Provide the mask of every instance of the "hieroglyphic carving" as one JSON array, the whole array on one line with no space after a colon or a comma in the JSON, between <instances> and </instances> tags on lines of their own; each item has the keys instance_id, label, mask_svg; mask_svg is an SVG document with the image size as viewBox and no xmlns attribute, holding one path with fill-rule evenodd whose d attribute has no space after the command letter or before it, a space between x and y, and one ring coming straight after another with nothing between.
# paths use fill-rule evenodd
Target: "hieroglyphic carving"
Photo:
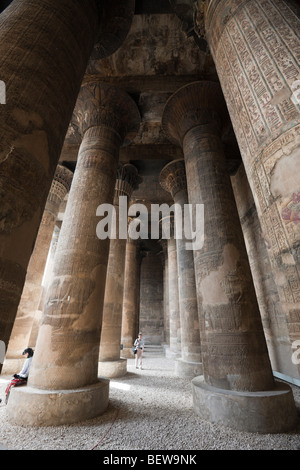
<instances>
[{"instance_id":1,"label":"hieroglyphic carving","mask_svg":"<svg viewBox=\"0 0 300 470\"><path fill-rule=\"evenodd\" d=\"M284 221L290 222L296 225L300 224L300 193L293 193L291 197L284 207L281 212L281 216Z\"/></svg>"},{"instance_id":2,"label":"hieroglyphic carving","mask_svg":"<svg viewBox=\"0 0 300 470\"><path fill-rule=\"evenodd\" d=\"M59 206L64 199L66 195L69 191L71 186L73 175L72 171L61 165L58 165L57 167L48 196L45 209L49 212L53 211L53 215L56 219ZM45 218L45 211L43 216Z\"/></svg>"},{"instance_id":3,"label":"hieroglyphic carving","mask_svg":"<svg viewBox=\"0 0 300 470\"><path fill-rule=\"evenodd\" d=\"M16 310L21 296L26 275L26 270L19 265L8 260L2 258L0 265L0 302L1 308L0 329L2 333L1 340L8 344L9 337L13 323L15 318L14 313Z\"/></svg>"},{"instance_id":4,"label":"hieroglyphic carving","mask_svg":"<svg viewBox=\"0 0 300 470\"><path fill-rule=\"evenodd\" d=\"M296 44L298 40L292 28L286 20L282 22L282 16L278 10L278 3L270 0L263 3L254 0L249 2L235 1L231 11L231 17L220 29L222 37L217 37L215 31L209 32L219 76L224 85L223 89L232 119L234 115L238 116L238 123L233 122L238 135L245 158L251 159L253 155L261 145L272 141L274 134L287 122L299 117L299 111L290 98L292 93L292 83L297 79L299 72L299 58L296 54L297 49ZM228 8L228 1L214 2L219 15ZM210 19L211 27L220 25L220 18L212 19L214 6L211 5ZM284 10L290 11L286 4L281 1ZM259 28L252 27L259 23ZM280 23L280 28L274 27ZM291 13L287 18L291 19ZM268 21L271 16L272 22Z\"/></svg>"},{"instance_id":5,"label":"hieroglyphic carving","mask_svg":"<svg viewBox=\"0 0 300 470\"><path fill-rule=\"evenodd\" d=\"M130 198L133 191L137 189L142 180L143 179L139 176L137 168L131 164L125 164L119 163L117 170L117 176L115 188L115 192L117 197L124 195Z\"/></svg>"},{"instance_id":6,"label":"hieroglyphic carving","mask_svg":"<svg viewBox=\"0 0 300 470\"><path fill-rule=\"evenodd\" d=\"M33 215L38 208L43 206L43 202L47 198L48 176L39 162L26 153L19 153L17 149L13 149L9 157L1 163L0 168L0 231L9 232L33 217Z\"/></svg>"},{"instance_id":7,"label":"hieroglyphic carving","mask_svg":"<svg viewBox=\"0 0 300 470\"><path fill-rule=\"evenodd\" d=\"M140 117L138 109L134 102L126 92L111 85L97 81L91 81L82 85L78 98L74 112L74 116L77 120L81 134L84 134L86 130L92 127L106 127L113 130L120 135L121 140L128 143L138 130L140 123Z\"/></svg>"},{"instance_id":8,"label":"hieroglyphic carving","mask_svg":"<svg viewBox=\"0 0 300 470\"><path fill-rule=\"evenodd\" d=\"M173 199L178 191L182 190L187 191L186 175L185 170L185 164L183 159L181 160L174 160L164 167L160 174L159 180L161 185L166 191L171 193Z\"/></svg>"},{"instance_id":9,"label":"hieroglyphic carving","mask_svg":"<svg viewBox=\"0 0 300 470\"><path fill-rule=\"evenodd\" d=\"M201 346L204 341L203 362L205 379L209 384L231 389L250 390L261 388L264 381L265 387L272 387L271 371L258 307L246 251L230 182L226 169L226 162L221 142L221 130L214 119L216 87L194 82L178 91L168 100L162 119L163 128L183 146L190 203L203 203L205 208L205 236L203 248L194 252L194 257L198 302L201 307ZM197 110L201 108L202 102L202 110L207 111L205 122L200 119ZM220 338L228 340L228 344L217 344ZM232 332L234 339L230 339L228 332ZM255 337L255 347L251 347ZM263 362L263 373L260 367ZM217 106L221 107L222 100ZM209 109L209 103L213 110Z\"/></svg>"},{"instance_id":10,"label":"hieroglyphic carving","mask_svg":"<svg viewBox=\"0 0 300 470\"><path fill-rule=\"evenodd\" d=\"M264 237L269 243L268 250L280 298L283 304L291 333L294 327L291 319L299 300L300 275L299 271L300 239L300 228L298 222L298 189L295 176L299 171L299 134L300 108L298 100L293 98L293 86L300 76L299 61L299 39L297 32L299 21L295 12L299 8L286 1L268 0L261 2L257 0L212 0L206 18L207 35L242 156L249 181L253 194Z\"/></svg>"}]
</instances>

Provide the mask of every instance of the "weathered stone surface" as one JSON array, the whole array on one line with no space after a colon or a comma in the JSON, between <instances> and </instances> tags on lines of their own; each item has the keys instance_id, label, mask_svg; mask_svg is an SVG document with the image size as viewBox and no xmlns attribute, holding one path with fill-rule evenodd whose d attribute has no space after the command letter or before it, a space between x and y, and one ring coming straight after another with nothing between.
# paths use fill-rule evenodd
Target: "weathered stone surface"
<instances>
[{"instance_id":1,"label":"weathered stone surface","mask_svg":"<svg viewBox=\"0 0 300 470\"><path fill-rule=\"evenodd\" d=\"M292 431L297 425L297 413L292 392L289 386L283 383L276 382L274 389L270 391L249 393L250 392L229 392L209 385L204 381L203 377L197 377L192 380L193 401L195 412L201 417L213 423L218 423L224 426L245 432L266 433L278 433Z\"/></svg>"},{"instance_id":2,"label":"weathered stone surface","mask_svg":"<svg viewBox=\"0 0 300 470\"><path fill-rule=\"evenodd\" d=\"M29 380L32 386L43 389L75 389L97 382L99 346L106 275L109 249L109 238L99 239L96 233L98 220L96 216L97 208L102 203L112 203L117 172L119 149L122 142L120 134L126 137L126 129L131 132L127 118L126 107L131 109L131 124L138 115L135 103L121 91L111 89L106 96L104 109L102 98L104 93L100 86L94 83L91 87L91 115L86 122L92 123L94 118L97 125L86 125L63 223L56 251L54 273L52 283L48 291L37 343L36 351ZM106 122L104 117L95 116L96 110L109 118ZM84 85L84 93L89 85ZM134 126L139 127L136 119ZM94 102L99 99L99 106Z\"/></svg>"},{"instance_id":3,"label":"weathered stone surface","mask_svg":"<svg viewBox=\"0 0 300 470\"><path fill-rule=\"evenodd\" d=\"M125 39L131 26L134 13L135 0L124 0L121 2L112 2L109 0L97 0L101 15L101 23L94 48L90 58L91 67L94 61L96 62L110 55L118 49Z\"/></svg>"},{"instance_id":4,"label":"weathered stone surface","mask_svg":"<svg viewBox=\"0 0 300 470\"><path fill-rule=\"evenodd\" d=\"M109 380L102 378L96 384L72 390L43 390L27 386L13 389L7 407L8 416L11 423L18 425L20 424L20 408L22 411L22 423L26 426L56 426L70 424L83 421L97 417L106 411L109 400Z\"/></svg>"},{"instance_id":5,"label":"weathered stone surface","mask_svg":"<svg viewBox=\"0 0 300 470\"><path fill-rule=\"evenodd\" d=\"M132 346L138 334L140 293L140 267L141 263L140 246L140 241L131 239L131 237L128 237L126 247L124 281L124 290L122 312L121 344L123 345L123 349L121 351L121 357L133 358Z\"/></svg>"},{"instance_id":6,"label":"weathered stone surface","mask_svg":"<svg viewBox=\"0 0 300 470\"><path fill-rule=\"evenodd\" d=\"M290 339L287 322L287 318L282 308L276 285L273 276L273 272L269 258L267 245L262 232L253 197L247 178L243 164L241 166L235 175L231 177L232 184L245 240L250 266L259 306L270 358L273 371L281 373L288 377L292 377L299 378L299 372L296 364L292 363L291 356L292 347Z\"/></svg>"},{"instance_id":7,"label":"weathered stone surface","mask_svg":"<svg viewBox=\"0 0 300 470\"><path fill-rule=\"evenodd\" d=\"M201 345L205 379L212 385L235 390L259 390L272 388L273 381L257 303L239 220L229 177L227 173L220 137L222 118L226 117L225 105L221 98L219 86L214 83L198 82L181 89L169 99L163 118L163 126L169 136L183 145L185 159L189 200L193 204L204 204L205 216L205 239L203 249L194 252L195 270L198 299L198 304L202 306Z\"/></svg>"},{"instance_id":8,"label":"weathered stone surface","mask_svg":"<svg viewBox=\"0 0 300 470\"><path fill-rule=\"evenodd\" d=\"M121 238L119 231L119 223L117 223L116 238L110 239L110 247L105 288L105 294L103 310L99 358L99 370L101 375L112 374L107 377L118 376L118 372L124 375L124 367L120 368L120 352L124 287L125 261L127 238ZM119 164L117 173L117 177L115 185L114 206L116 217L116 221L119 221L121 209L119 205L119 197L126 196L127 205L133 191L138 185L139 178L137 169L134 165L126 164ZM116 371L113 367L112 361L116 361ZM125 223L127 227L127 212L122 217L126 216ZM108 360L111 364L109 367L105 364Z\"/></svg>"},{"instance_id":9,"label":"weathered stone surface","mask_svg":"<svg viewBox=\"0 0 300 470\"><path fill-rule=\"evenodd\" d=\"M58 164L47 200L44 212L32 255L29 263L24 287L22 295L7 351L6 359L20 359L23 351L28 346L32 347L36 344L30 344L29 340L34 320L35 315L39 305L43 275L47 260L48 253L60 205L66 195L70 189L73 175L71 171ZM4 363L3 370L4 373L15 373L16 368L10 360L9 370L6 363Z\"/></svg>"},{"instance_id":10,"label":"weathered stone surface","mask_svg":"<svg viewBox=\"0 0 300 470\"><path fill-rule=\"evenodd\" d=\"M247 430L255 422L260 433L261 416L266 414L269 429L269 413L279 416L277 431L285 430L284 414L289 420L292 403L269 390L270 376L266 350L261 345L262 332L257 320L257 305L251 304L254 290L248 279L252 273L273 370L292 382L299 378L299 357L295 349L299 339L299 186L299 41L296 33L299 28L299 5L291 0L170 0L146 0L134 1L86 0L40 0L38 8L33 0L15 1L1 14L0 79L0 246L0 339L7 342L21 295L28 265L58 158L73 171L78 166L77 196L73 198L73 220L65 206L61 206L58 224L66 224L50 287L51 304L47 306L43 335L44 343L35 356L45 389L36 388L37 394L49 395L44 404L44 421L51 419L51 400L62 405L63 415L55 412L57 423L66 418L64 400L69 400L68 391L60 389L67 378L70 395L77 396L76 372L87 390L97 374L96 346L100 330L92 313L102 309L103 297L98 288L104 285L106 262L102 261L103 272L94 276L99 254L92 239L93 221L89 220L101 179L104 199L113 189L112 166L116 167L117 153L121 162L135 164L145 179L131 202L141 202L150 212L152 203L173 203L172 196L159 185L159 172L170 162L189 154L190 190L208 208L206 237L203 257L195 252L200 273L198 298L205 307L205 321L201 321L209 376L216 386L207 384L195 400L195 410L203 399L202 413ZM141 272L141 317L133 321L135 294L140 282L135 283L127 308L127 341L138 333L139 319L146 342L167 343L170 339L169 299L163 284L169 281L168 256L161 251L162 241L140 240L140 249L144 257ZM240 251L241 231L237 235L238 219L227 172L234 176L242 157L247 175L236 174L234 189L247 250ZM162 114L169 97L176 92L180 102L168 115L170 136L163 131ZM195 90L189 97L183 87L204 80L207 97ZM170 343L180 345L184 335L177 316ZM29 384L24 415L30 410L35 421L35 401ZM176 365L182 374L189 374L193 364L178 358ZM57 393L49 393L46 375L52 380L51 366L57 379ZM126 360L106 362L109 367L126 372ZM73 117L69 122L84 71L83 86ZM87 394L105 405L109 392L102 396ZM252 387L265 386L265 392L247 392ZM72 408L79 419L86 418L81 409ZM245 183L246 175L251 187L252 200ZM223 390L224 384L244 390ZM141 116L140 126L136 126L137 107ZM177 268L171 271L171 278L180 275ZM84 212L81 223L72 224ZM249 417L248 409L254 410L254 418ZM245 269L246 254L251 265ZM86 141L80 149L83 131ZM265 394L270 402L265 409ZM32 374L39 375L34 364ZM191 310L189 300L184 307ZM108 154L114 162L110 167Z\"/></svg>"},{"instance_id":11,"label":"weathered stone surface","mask_svg":"<svg viewBox=\"0 0 300 470\"><path fill-rule=\"evenodd\" d=\"M300 288L299 257L300 226L299 222L299 133L300 125L299 96L296 92L299 78L299 6L292 2L272 0L266 2L237 0L233 1L210 1L206 17L206 28L209 45L213 56L251 188L264 237L268 245L268 250L274 277L281 303L287 319L291 342L299 338Z\"/></svg>"},{"instance_id":12,"label":"weathered stone surface","mask_svg":"<svg viewBox=\"0 0 300 470\"><path fill-rule=\"evenodd\" d=\"M164 322L164 344L167 345L170 343L170 321L169 298L169 280L168 257L167 240L160 239L160 244L162 247L162 258L163 268L163 300Z\"/></svg>"},{"instance_id":13,"label":"weathered stone surface","mask_svg":"<svg viewBox=\"0 0 300 470\"><path fill-rule=\"evenodd\" d=\"M181 349L181 328L180 317L179 294L178 271L177 251L176 240L174 237L174 216L172 215L161 219L162 232L166 233L167 239L167 249L168 271L168 293L169 327L169 347L166 351L167 357L180 357Z\"/></svg>"},{"instance_id":14,"label":"weathered stone surface","mask_svg":"<svg viewBox=\"0 0 300 470\"><path fill-rule=\"evenodd\" d=\"M183 228L183 220L177 220L175 215L175 225L181 223L182 237L176 238L176 245L178 273L179 306L181 331L181 356L187 367L189 362L194 363L190 371L192 375L196 369L198 374L202 370L201 366L195 367L195 363L201 363L201 355L200 336L198 312L197 297L194 266L193 250L186 250L186 240ZM184 215L184 205L188 203L188 199L185 168L184 160L175 160L164 167L160 174L160 183L164 189L171 193L175 203L181 208L181 214ZM187 371L180 366L177 373L181 374L188 375ZM173 291L170 295L174 295Z\"/></svg>"},{"instance_id":15,"label":"weathered stone surface","mask_svg":"<svg viewBox=\"0 0 300 470\"><path fill-rule=\"evenodd\" d=\"M203 387L197 388L202 392L194 395L194 410L214 422L215 414L226 421L229 402L233 402L233 410L237 410L239 399L240 392L250 392L251 404L257 392L271 394L271 415L283 407L289 408L288 421L282 420L275 429L282 430L295 426L295 405L289 390L290 403L288 407L282 394L276 395L274 382L258 306L240 223L220 138L222 126L222 117L226 116L224 103L218 101L218 109L214 108L218 89L218 84L199 82L183 88L169 99L163 119L163 126L167 133L182 145L185 159L189 202L195 204L204 204L205 216L205 235L203 249L194 251L195 271L199 306L202 305L201 326L201 347L203 363ZM247 412L244 408L241 413L229 412L229 426L234 427L243 424L247 430ZM214 389L225 390L225 399L214 401ZM258 400L259 406L263 406L263 400Z\"/></svg>"},{"instance_id":16,"label":"weathered stone surface","mask_svg":"<svg viewBox=\"0 0 300 470\"><path fill-rule=\"evenodd\" d=\"M49 5L49 1L43 0L37 4L29 0L17 0L9 5L3 12L0 19L0 47L1 79L6 85L6 105L1 105L0 116L1 133L0 142L0 243L1 274L0 297L2 316L0 322L0 337L7 345L23 287L28 264L33 248L49 191L80 86L95 39L95 34L99 19L94 1L88 2L84 1L56 0Z\"/></svg>"},{"instance_id":17,"label":"weathered stone surface","mask_svg":"<svg viewBox=\"0 0 300 470\"><path fill-rule=\"evenodd\" d=\"M163 330L164 326L163 319L163 284L162 286L163 275L161 262L158 253L149 251L144 253L141 264L140 291L140 312L139 325L138 329L142 332L145 344L161 344L163 340Z\"/></svg>"},{"instance_id":18,"label":"weathered stone surface","mask_svg":"<svg viewBox=\"0 0 300 470\"><path fill-rule=\"evenodd\" d=\"M185 35L179 18L172 14L162 15L135 15L132 20L132 25L122 46L114 54L97 62L90 62L87 71L88 76L97 74L105 80L109 78L116 79L123 76L130 78L125 87L129 85L135 86L138 82L144 92L152 88L148 84L153 83L154 88L162 90L167 85L161 77L174 77L174 83L168 84L168 88L180 86L177 81L181 81L183 75L190 81L192 76L206 74L215 75L215 68L211 56L207 55L195 46L193 38ZM135 81L141 77L139 82Z\"/></svg>"}]
</instances>

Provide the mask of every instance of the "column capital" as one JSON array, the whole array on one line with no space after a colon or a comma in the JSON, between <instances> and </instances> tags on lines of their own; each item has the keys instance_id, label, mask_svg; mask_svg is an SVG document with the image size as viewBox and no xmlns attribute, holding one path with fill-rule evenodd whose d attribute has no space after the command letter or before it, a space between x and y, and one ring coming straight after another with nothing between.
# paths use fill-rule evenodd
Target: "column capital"
<instances>
[{"instance_id":1,"label":"column capital","mask_svg":"<svg viewBox=\"0 0 300 470\"><path fill-rule=\"evenodd\" d=\"M171 162L166 165L161 171L159 177L159 182L163 189L171 194L173 198L177 193L182 190L187 191L186 175L185 170L185 164L184 159L179 159Z\"/></svg>"},{"instance_id":2,"label":"column capital","mask_svg":"<svg viewBox=\"0 0 300 470\"><path fill-rule=\"evenodd\" d=\"M227 23L235 16L236 12L240 10L247 4L249 0L240 0L236 1L228 7L228 3L223 0L211 0L207 3L204 19L206 37L208 41L210 50L214 58L216 51L216 45L218 42L227 26Z\"/></svg>"},{"instance_id":3,"label":"column capital","mask_svg":"<svg viewBox=\"0 0 300 470\"><path fill-rule=\"evenodd\" d=\"M58 183L60 184L65 188L66 192L69 192L71 185L73 177L73 172L64 166L59 164L58 163L55 173L53 180L53 181Z\"/></svg>"},{"instance_id":4,"label":"column capital","mask_svg":"<svg viewBox=\"0 0 300 470\"><path fill-rule=\"evenodd\" d=\"M137 168L132 164L126 163L124 164L119 162L117 170L117 176L115 188L115 192L117 196L126 196L130 198L134 190L137 189L142 180L143 179L139 176Z\"/></svg>"},{"instance_id":5,"label":"column capital","mask_svg":"<svg viewBox=\"0 0 300 470\"><path fill-rule=\"evenodd\" d=\"M119 135L123 144L129 143L135 136L139 129L141 117L137 106L133 99L123 90L107 83L102 83L97 80L92 80L82 85L74 111L74 116L78 125L79 131L83 137L84 133L90 128L95 127L103 127L111 129Z\"/></svg>"},{"instance_id":6,"label":"column capital","mask_svg":"<svg viewBox=\"0 0 300 470\"><path fill-rule=\"evenodd\" d=\"M73 176L73 172L68 169L62 165L57 165L49 193L47 199L41 223L47 225L52 223L52 218L55 222L60 205L67 194L70 190L72 182Z\"/></svg>"},{"instance_id":7,"label":"column capital","mask_svg":"<svg viewBox=\"0 0 300 470\"><path fill-rule=\"evenodd\" d=\"M89 61L97 61L106 57L114 53L123 43L130 29L135 9L135 0L122 0L122 2L112 2L109 0L96 0L97 7L98 7L101 19L101 22L98 34L94 48Z\"/></svg>"},{"instance_id":8,"label":"column capital","mask_svg":"<svg viewBox=\"0 0 300 470\"><path fill-rule=\"evenodd\" d=\"M228 114L225 102L220 85L216 82L208 81L200 81L198 82L193 82L180 88L168 100L163 111L162 122L162 129L169 140L174 143L181 146L185 135L189 131L193 128L201 126L214 125L220 130L227 122L228 118Z\"/></svg>"}]
</instances>

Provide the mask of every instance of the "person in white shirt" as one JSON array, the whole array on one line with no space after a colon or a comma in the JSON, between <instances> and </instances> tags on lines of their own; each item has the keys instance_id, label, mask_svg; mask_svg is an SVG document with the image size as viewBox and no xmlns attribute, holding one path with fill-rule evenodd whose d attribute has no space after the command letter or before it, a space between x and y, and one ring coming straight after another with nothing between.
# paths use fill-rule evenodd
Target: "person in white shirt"
<instances>
[{"instance_id":1,"label":"person in white shirt","mask_svg":"<svg viewBox=\"0 0 300 470\"><path fill-rule=\"evenodd\" d=\"M12 379L6 389L5 392L6 395L5 402L7 404L11 388L18 385L21 385L27 382L28 377L31 364L33 357L33 352L32 348L27 348L23 351L22 355L26 357L26 359L21 370L18 374L14 374L13 378Z\"/></svg>"},{"instance_id":2,"label":"person in white shirt","mask_svg":"<svg viewBox=\"0 0 300 470\"><path fill-rule=\"evenodd\" d=\"M138 338L135 340L134 345L137 349L137 352L135 356L135 365L137 369L139 365L140 370L141 368L142 370L142 357L144 350L144 338L143 340L142 335L141 331L138 335Z\"/></svg>"}]
</instances>

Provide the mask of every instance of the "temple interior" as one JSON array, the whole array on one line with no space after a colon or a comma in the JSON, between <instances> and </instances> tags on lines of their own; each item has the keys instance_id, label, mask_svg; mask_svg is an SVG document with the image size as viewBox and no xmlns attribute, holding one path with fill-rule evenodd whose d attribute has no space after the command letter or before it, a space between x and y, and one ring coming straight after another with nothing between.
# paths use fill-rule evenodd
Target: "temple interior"
<instances>
[{"instance_id":1,"label":"temple interior","mask_svg":"<svg viewBox=\"0 0 300 470\"><path fill-rule=\"evenodd\" d=\"M300 84L299 3L292 0L38 0L1 1L0 26L0 124L2 131L0 139L0 341L6 348L0 371L6 379L21 370L24 364L23 351L29 347L34 351L29 375L7 393L5 411L11 425L40 426L59 426L104 416L109 405L109 381L128 374L128 363L138 367L142 354L151 358L151 352L174 362L174 374L190 383L194 414L201 419L239 431L282 434L299 428L299 403L292 392L300 388ZM142 341L135 357L132 348L141 331Z\"/></svg>"}]
</instances>

